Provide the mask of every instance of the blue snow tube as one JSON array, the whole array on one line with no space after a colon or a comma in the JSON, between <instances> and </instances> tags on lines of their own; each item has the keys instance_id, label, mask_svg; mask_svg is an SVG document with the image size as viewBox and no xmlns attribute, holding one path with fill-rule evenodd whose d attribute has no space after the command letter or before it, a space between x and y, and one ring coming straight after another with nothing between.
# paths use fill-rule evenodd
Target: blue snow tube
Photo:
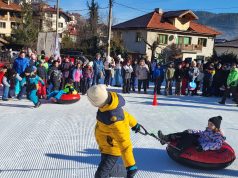
<instances>
[{"instance_id":1,"label":"blue snow tube","mask_svg":"<svg viewBox=\"0 0 238 178\"><path fill-rule=\"evenodd\" d=\"M188 85L189 90L195 90L197 86L195 82L194 83L194 79L192 82L189 82L189 87Z\"/></svg>"}]
</instances>

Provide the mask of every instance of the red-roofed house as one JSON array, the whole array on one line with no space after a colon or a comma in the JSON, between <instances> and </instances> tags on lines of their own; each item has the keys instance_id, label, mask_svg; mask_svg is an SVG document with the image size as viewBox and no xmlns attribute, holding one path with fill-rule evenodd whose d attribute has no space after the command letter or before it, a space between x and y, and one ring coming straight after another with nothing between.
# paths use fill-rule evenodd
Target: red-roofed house
<instances>
[{"instance_id":1,"label":"red-roofed house","mask_svg":"<svg viewBox=\"0 0 238 178\"><path fill-rule=\"evenodd\" d=\"M8 0L0 0L0 37L9 36L11 36L13 27L14 28L16 28L17 24L17 22L19 19L21 15L21 7L18 5L14 3L12 3Z\"/></svg>"},{"instance_id":2,"label":"red-roofed house","mask_svg":"<svg viewBox=\"0 0 238 178\"><path fill-rule=\"evenodd\" d=\"M40 18L41 27L41 31L46 32L56 31L56 21L57 11L56 7L51 7L50 5L43 3L35 3L34 2L33 7L35 13L34 16ZM59 40L61 41L61 39L63 36L63 32L65 32L65 30L68 30L68 25L71 20L72 20L70 16L65 12L64 12L61 8L59 12L58 27L58 31L60 38Z\"/></svg>"},{"instance_id":3,"label":"red-roofed house","mask_svg":"<svg viewBox=\"0 0 238 178\"><path fill-rule=\"evenodd\" d=\"M150 59L152 55L150 48L144 41L144 40L152 45L156 41L160 44L156 51L157 55L161 54L161 50L174 43L180 48L183 54L183 59L189 58L194 60L195 59L203 59L212 56L213 52L214 44L214 38L221 33L211 28L197 23L196 21L198 18L191 10L187 10L173 11L164 12L160 9L155 9L155 11L125 22L116 25L112 27L113 31L113 35L117 35L122 39L125 48L132 54L140 54L147 55Z\"/></svg>"}]
</instances>

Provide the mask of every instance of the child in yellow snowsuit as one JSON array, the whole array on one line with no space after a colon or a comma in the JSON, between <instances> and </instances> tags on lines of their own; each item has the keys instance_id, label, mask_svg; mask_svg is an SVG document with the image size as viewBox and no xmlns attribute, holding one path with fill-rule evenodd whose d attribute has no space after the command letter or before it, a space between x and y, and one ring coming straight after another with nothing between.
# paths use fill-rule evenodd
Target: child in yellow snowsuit
<instances>
[{"instance_id":1,"label":"child in yellow snowsuit","mask_svg":"<svg viewBox=\"0 0 238 178\"><path fill-rule=\"evenodd\" d=\"M137 133L140 131L140 124L138 124L135 118L127 112L122 109L125 104L124 98L120 95L114 92L108 92L105 85L95 85L87 90L87 96L92 105L99 108L96 116L97 120L95 131L95 135L101 154L101 161L97 170L95 174L95 178L121 177L133 178L137 171L136 163L134 158L132 144L130 137L130 128ZM119 157L122 157L123 162L124 166L120 165L116 163Z\"/></svg>"}]
</instances>

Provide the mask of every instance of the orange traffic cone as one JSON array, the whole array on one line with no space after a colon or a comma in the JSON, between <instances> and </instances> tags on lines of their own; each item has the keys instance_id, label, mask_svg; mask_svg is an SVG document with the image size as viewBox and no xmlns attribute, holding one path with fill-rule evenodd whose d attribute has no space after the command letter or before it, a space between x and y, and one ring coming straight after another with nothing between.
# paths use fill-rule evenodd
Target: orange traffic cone
<instances>
[{"instance_id":1,"label":"orange traffic cone","mask_svg":"<svg viewBox=\"0 0 238 178\"><path fill-rule=\"evenodd\" d=\"M155 106L159 105L158 104L156 96L156 92L154 92L154 96L152 105Z\"/></svg>"}]
</instances>

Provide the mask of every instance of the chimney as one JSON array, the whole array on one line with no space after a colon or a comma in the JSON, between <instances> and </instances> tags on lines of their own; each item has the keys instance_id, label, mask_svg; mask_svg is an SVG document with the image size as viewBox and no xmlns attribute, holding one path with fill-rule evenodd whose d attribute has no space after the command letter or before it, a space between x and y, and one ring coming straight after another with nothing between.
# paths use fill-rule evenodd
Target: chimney
<instances>
[{"instance_id":1,"label":"chimney","mask_svg":"<svg viewBox=\"0 0 238 178\"><path fill-rule=\"evenodd\" d=\"M159 14L163 14L163 10L160 8L155 8L155 12L157 12Z\"/></svg>"}]
</instances>

